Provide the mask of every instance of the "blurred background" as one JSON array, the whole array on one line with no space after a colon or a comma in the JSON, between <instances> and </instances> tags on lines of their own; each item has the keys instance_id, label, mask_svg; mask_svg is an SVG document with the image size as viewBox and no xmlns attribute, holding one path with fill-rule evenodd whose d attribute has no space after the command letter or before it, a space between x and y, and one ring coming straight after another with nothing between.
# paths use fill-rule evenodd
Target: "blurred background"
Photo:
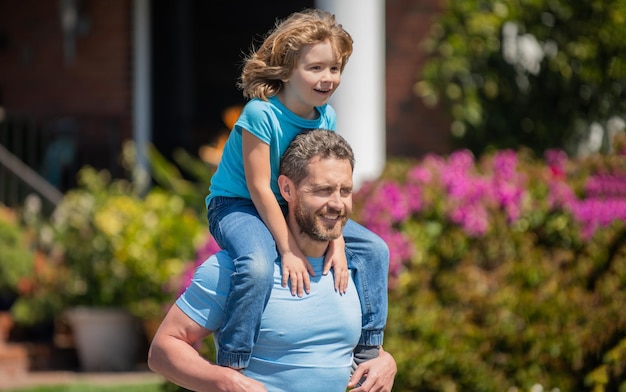
<instances>
[{"instance_id":1,"label":"blurred background","mask_svg":"<svg viewBox=\"0 0 626 392\"><path fill-rule=\"evenodd\" d=\"M2 116L0 143L62 192L75 185L75 172L85 164L108 169L119 176L118 158L123 140L132 139L151 143L168 158L177 147L198 155L200 146L214 144L227 129L223 119L225 109L246 103L235 86L243 55L280 19L297 10L316 5L314 1L227 2L181 1L101 1L97 0L23 1L1 0L0 5L0 105ZM425 55L419 44L427 35L434 18L440 14L442 6L438 0L385 2L375 1L383 11L379 16L392 21L380 35L385 34L388 45L386 51L387 76L381 74L387 108L385 119L386 129L377 130L383 137L383 151L391 155L417 156L426 152L449 151L448 122L438 108L427 108L413 92ZM346 91L345 95L354 95L355 91Z\"/></svg>"},{"instance_id":2,"label":"blurred background","mask_svg":"<svg viewBox=\"0 0 626 392\"><path fill-rule=\"evenodd\" d=\"M390 314L385 344L398 363L397 391L471 391L622 391L626 389L626 191L626 0L316 0L245 1L163 0L0 0L0 310L0 325L10 326L0 342L0 380L28 379L27 370L91 369L77 353L78 335L63 311L81 304L123 308L144 323L129 367L145 370L145 351L154 327L198 264L216 249L207 231L203 200L224 141L245 101L235 86L243 56L281 18L305 7L321 7L334 13L355 39L355 50L332 102L338 112L339 130L356 149L357 169L366 168L355 196L355 218L382 236L391 247Z\"/></svg>"}]
</instances>

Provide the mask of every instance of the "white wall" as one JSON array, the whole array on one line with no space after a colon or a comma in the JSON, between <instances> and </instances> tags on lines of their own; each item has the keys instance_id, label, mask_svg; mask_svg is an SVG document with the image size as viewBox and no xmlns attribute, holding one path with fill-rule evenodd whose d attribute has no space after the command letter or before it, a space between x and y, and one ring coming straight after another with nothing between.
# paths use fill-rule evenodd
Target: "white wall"
<instances>
[{"instance_id":1,"label":"white wall","mask_svg":"<svg viewBox=\"0 0 626 392\"><path fill-rule=\"evenodd\" d=\"M384 0L316 0L316 7L326 10L335 14L338 20L354 38L354 51L343 73L341 85L331 100L331 105L336 109L338 117L337 131L348 140L355 152L357 162L354 176L356 189L360 186L364 180L376 178L383 169L386 157L385 134L385 24L385 7Z\"/></svg>"}]
</instances>

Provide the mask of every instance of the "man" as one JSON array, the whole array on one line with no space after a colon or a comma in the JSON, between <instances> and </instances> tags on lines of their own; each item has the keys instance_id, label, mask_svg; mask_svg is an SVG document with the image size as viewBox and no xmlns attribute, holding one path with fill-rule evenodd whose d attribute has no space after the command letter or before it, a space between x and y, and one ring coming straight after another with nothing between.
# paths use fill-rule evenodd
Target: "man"
<instances>
[{"instance_id":1,"label":"man","mask_svg":"<svg viewBox=\"0 0 626 392\"><path fill-rule=\"evenodd\" d=\"M339 237L352 209L352 177L354 158L351 148L343 138L333 131L315 130L298 135L283 156L278 182L281 194L288 204L287 223L294 240L316 269L316 276L311 277L311 293L301 298L292 296L290 288L281 286L282 276L279 263L275 263L274 286L262 319L260 332L252 353L250 364L243 373L208 362L196 352L194 344L219 329L223 318L224 303L229 290L233 264L227 253L222 251L211 257L197 270L192 283L167 314L153 340L148 361L150 368L177 384L195 391L296 391L344 392L347 388L357 387L352 391L391 391L396 370L394 359L381 349L379 356L358 366L351 378L352 353L359 340L361 325L360 302L351 279L347 293L341 295L335 291L332 274L322 275L324 255L331 240Z\"/></svg>"}]
</instances>

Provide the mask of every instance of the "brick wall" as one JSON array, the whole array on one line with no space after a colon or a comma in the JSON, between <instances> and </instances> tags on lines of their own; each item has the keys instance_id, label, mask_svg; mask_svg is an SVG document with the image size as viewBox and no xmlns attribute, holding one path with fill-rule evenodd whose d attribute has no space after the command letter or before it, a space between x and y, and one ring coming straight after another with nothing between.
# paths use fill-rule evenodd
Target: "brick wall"
<instances>
[{"instance_id":1,"label":"brick wall","mask_svg":"<svg viewBox=\"0 0 626 392\"><path fill-rule=\"evenodd\" d=\"M59 15L59 1L47 0L0 0L0 105L12 114L27 113L35 116L50 117L59 116L90 117L90 121L99 116L114 118L121 124L120 140L130 137L132 64L131 59L131 0L89 0L84 2L90 24L87 32L75 40L75 57L72 63L67 63L63 51L63 38ZM386 31L387 37L386 90L387 156L409 156L418 157L428 152L443 153L449 151L448 123L440 110L427 108L413 92L413 86L419 79L419 69L426 59L419 44L427 34L434 19L441 11L443 0L386 0Z\"/></svg>"},{"instance_id":2,"label":"brick wall","mask_svg":"<svg viewBox=\"0 0 626 392\"><path fill-rule=\"evenodd\" d=\"M450 152L449 123L440 109L431 109L425 106L412 90L419 79L419 70L427 58L420 47L420 42L426 37L434 19L440 14L443 8L443 0L386 0L386 7L386 90L386 114L387 132L386 139L388 156L398 156L419 157L429 152L444 153Z\"/></svg>"},{"instance_id":3,"label":"brick wall","mask_svg":"<svg viewBox=\"0 0 626 392\"><path fill-rule=\"evenodd\" d=\"M130 0L90 0L84 2L88 19L87 31L75 39L75 53L73 61L64 55L64 40L60 20L59 1L21 0L0 0L0 33L4 37L0 46L0 105L4 107L8 114L26 114L37 117L74 116L78 118L100 116L119 118L125 125L124 133L128 134L131 109L131 29Z\"/></svg>"}]
</instances>

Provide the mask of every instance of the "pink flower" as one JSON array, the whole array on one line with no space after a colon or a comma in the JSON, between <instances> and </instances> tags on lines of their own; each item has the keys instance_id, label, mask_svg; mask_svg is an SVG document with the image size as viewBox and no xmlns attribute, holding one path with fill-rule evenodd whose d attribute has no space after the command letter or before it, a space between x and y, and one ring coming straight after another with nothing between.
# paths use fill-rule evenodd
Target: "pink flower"
<instances>
[{"instance_id":1,"label":"pink flower","mask_svg":"<svg viewBox=\"0 0 626 392\"><path fill-rule=\"evenodd\" d=\"M555 149L549 149L544 154L544 158L553 176L557 178L564 178L566 171L567 155L564 151Z\"/></svg>"}]
</instances>

